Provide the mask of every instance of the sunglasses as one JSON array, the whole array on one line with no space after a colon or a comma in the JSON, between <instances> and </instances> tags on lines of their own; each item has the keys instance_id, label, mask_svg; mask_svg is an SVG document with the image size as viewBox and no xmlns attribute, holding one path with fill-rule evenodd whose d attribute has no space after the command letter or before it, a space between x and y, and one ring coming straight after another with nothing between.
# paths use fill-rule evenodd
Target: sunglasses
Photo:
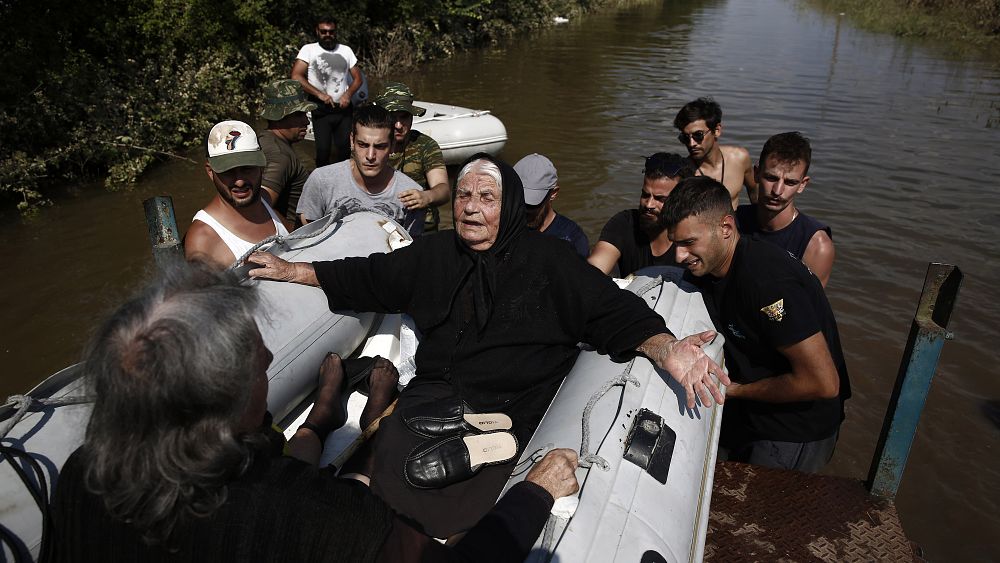
<instances>
[{"instance_id":1,"label":"sunglasses","mask_svg":"<svg viewBox=\"0 0 1000 563\"><path fill-rule=\"evenodd\" d=\"M702 131L696 131L690 134L684 133L680 133L677 138L682 144L687 145L691 139L700 144L704 139L707 134L712 132L709 130Z\"/></svg>"}]
</instances>

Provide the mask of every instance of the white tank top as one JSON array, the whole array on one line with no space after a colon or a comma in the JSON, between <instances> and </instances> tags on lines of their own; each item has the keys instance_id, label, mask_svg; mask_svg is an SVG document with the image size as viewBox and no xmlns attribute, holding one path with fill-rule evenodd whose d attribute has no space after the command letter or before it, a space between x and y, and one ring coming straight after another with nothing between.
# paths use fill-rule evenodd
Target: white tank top
<instances>
[{"instance_id":1,"label":"white tank top","mask_svg":"<svg viewBox=\"0 0 1000 563\"><path fill-rule=\"evenodd\" d=\"M192 221L201 221L213 229L218 235L234 255L234 260L238 259L257 243L244 240L231 232L204 210L199 210L194 217ZM287 230L281 221L276 215L267 202L261 199L261 202L270 215L277 234L283 236L289 234Z\"/></svg>"}]
</instances>

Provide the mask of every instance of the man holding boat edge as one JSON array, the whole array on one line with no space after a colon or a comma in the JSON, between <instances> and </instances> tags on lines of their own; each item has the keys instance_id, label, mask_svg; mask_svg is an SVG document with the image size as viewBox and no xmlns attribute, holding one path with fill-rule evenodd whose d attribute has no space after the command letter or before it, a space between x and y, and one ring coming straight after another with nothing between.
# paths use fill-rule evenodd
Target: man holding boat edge
<instances>
[{"instance_id":1,"label":"man holding boat edge","mask_svg":"<svg viewBox=\"0 0 1000 563\"><path fill-rule=\"evenodd\" d=\"M729 192L722 184L708 177L696 177L683 180L667 199L663 217L680 263L686 266L690 280L700 288L713 322L726 338L725 355L733 384L728 387L718 458L817 473L831 458L844 416L844 402L852 394L834 315L820 281L799 261L777 246L749 237L741 237L735 225Z\"/></svg>"},{"instance_id":2,"label":"man holding boat edge","mask_svg":"<svg viewBox=\"0 0 1000 563\"><path fill-rule=\"evenodd\" d=\"M184 238L185 257L189 260L202 260L222 269L231 265L257 243L272 235L287 235L288 231L281 219L261 195L261 184L266 158L258 143L256 132L248 124L238 121L223 121L211 129L206 142L207 155L206 172L217 191L211 202L196 214Z\"/></svg>"},{"instance_id":3,"label":"man holding boat edge","mask_svg":"<svg viewBox=\"0 0 1000 563\"><path fill-rule=\"evenodd\" d=\"M414 96L406 85L398 82L388 82L372 102L390 112L393 124L393 148L388 157L390 166L404 173L418 184L423 190L409 189L398 196L407 209L426 209L424 231L436 231L439 225L439 206L449 201L451 192L446 165L439 145L433 138L412 128L414 116L424 116L426 109L413 105Z\"/></svg>"},{"instance_id":4,"label":"man holding boat edge","mask_svg":"<svg viewBox=\"0 0 1000 563\"><path fill-rule=\"evenodd\" d=\"M675 127L679 130L678 139L688 151L695 175L715 178L726 187L730 194L733 210L739 205L739 196L745 185L750 202L755 202L757 188L752 164L748 150L742 147L718 144L723 131L721 106L711 98L703 97L688 103L679 110L673 122Z\"/></svg>"}]
</instances>

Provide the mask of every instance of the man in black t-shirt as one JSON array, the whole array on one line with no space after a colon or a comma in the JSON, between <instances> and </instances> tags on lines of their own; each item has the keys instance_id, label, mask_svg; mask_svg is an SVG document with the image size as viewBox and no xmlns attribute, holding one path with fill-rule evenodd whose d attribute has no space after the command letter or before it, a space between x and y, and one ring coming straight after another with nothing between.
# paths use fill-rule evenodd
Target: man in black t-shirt
<instances>
[{"instance_id":1,"label":"man in black t-shirt","mask_svg":"<svg viewBox=\"0 0 1000 563\"><path fill-rule=\"evenodd\" d=\"M726 362L733 384L728 387L718 458L809 472L819 471L831 458L844 414L843 403L852 394L835 319L819 280L805 266L781 248L751 237L741 237L736 227L728 191L713 178L697 177L682 181L672 193L664 208L663 219L676 250L677 260L687 268L689 276L699 286L716 327L725 337Z\"/></svg>"},{"instance_id":2,"label":"man in black t-shirt","mask_svg":"<svg viewBox=\"0 0 1000 563\"><path fill-rule=\"evenodd\" d=\"M642 268L654 265L675 265L675 261L672 247L661 219L661 212L667 197L680 180L694 175L685 159L679 155L667 153L656 153L645 160L643 185L638 208L621 211L611 218L601 232L600 239L591 253L588 262L606 274L624 277Z\"/></svg>"}]
</instances>

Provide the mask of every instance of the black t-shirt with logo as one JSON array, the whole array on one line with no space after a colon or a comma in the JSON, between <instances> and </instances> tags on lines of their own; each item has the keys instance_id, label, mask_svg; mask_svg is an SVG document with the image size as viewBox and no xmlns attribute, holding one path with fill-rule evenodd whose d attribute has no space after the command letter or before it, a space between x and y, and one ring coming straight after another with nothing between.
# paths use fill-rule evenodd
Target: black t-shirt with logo
<instances>
[{"instance_id":1,"label":"black t-shirt with logo","mask_svg":"<svg viewBox=\"0 0 1000 563\"><path fill-rule=\"evenodd\" d=\"M638 209L628 209L618 213L609 220L602 230L599 240L610 243L618 249L621 255L616 265L618 269L617 277L625 277L645 267L657 265L677 265L675 250L673 245L661 256L653 256L650 246L650 240L639 225Z\"/></svg>"},{"instance_id":2,"label":"black t-shirt with logo","mask_svg":"<svg viewBox=\"0 0 1000 563\"><path fill-rule=\"evenodd\" d=\"M700 287L716 327L726 337L725 354L730 377L737 383L748 383L791 372L790 362L777 349L795 344L819 332L823 333L840 378L840 394L838 398L787 403L772 403L735 399L726 401L723 421L722 444L731 445L753 440L770 440L794 442L808 442L828 438L836 432L844 416L843 402L851 396L850 384L833 313L820 282L804 265L782 249L751 237L742 237L738 243L729 272L724 279L689 277Z\"/></svg>"}]
</instances>

